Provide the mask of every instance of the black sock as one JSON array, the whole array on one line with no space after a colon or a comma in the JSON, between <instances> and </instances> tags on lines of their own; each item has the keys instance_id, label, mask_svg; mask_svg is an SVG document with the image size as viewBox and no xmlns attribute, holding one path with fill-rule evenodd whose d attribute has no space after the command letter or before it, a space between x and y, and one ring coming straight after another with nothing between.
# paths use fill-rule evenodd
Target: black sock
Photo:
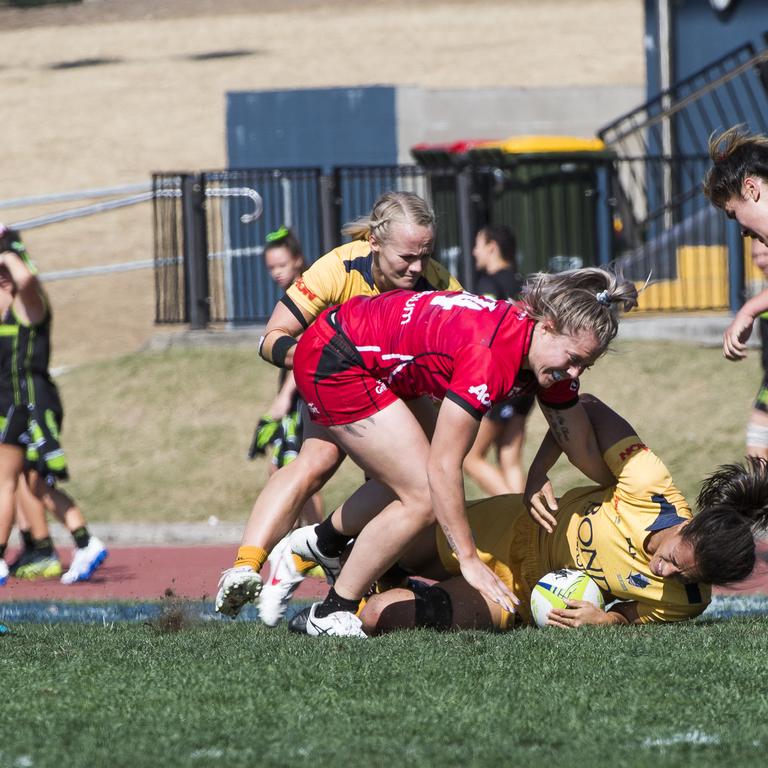
<instances>
[{"instance_id":1,"label":"black sock","mask_svg":"<svg viewBox=\"0 0 768 768\"><path fill-rule=\"evenodd\" d=\"M28 550L32 549L34 545L34 541L30 530L20 530L20 533L24 549Z\"/></svg>"},{"instance_id":2,"label":"black sock","mask_svg":"<svg viewBox=\"0 0 768 768\"><path fill-rule=\"evenodd\" d=\"M53 543L51 537L49 536L34 541L34 550L36 554L46 557L53 555Z\"/></svg>"},{"instance_id":3,"label":"black sock","mask_svg":"<svg viewBox=\"0 0 768 768\"><path fill-rule=\"evenodd\" d=\"M4 556L7 545L8 544L0 544L0 558L1 560Z\"/></svg>"},{"instance_id":4,"label":"black sock","mask_svg":"<svg viewBox=\"0 0 768 768\"><path fill-rule=\"evenodd\" d=\"M348 599L340 597L332 586L325 600L315 610L316 617L322 618L334 612L341 611L356 613L360 604L360 599Z\"/></svg>"},{"instance_id":5,"label":"black sock","mask_svg":"<svg viewBox=\"0 0 768 768\"><path fill-rule=\"evenodd\" d=\"M88 546L90 539L90 534L85 526L82 526L71 533L77 548L81 549Z\"/></svg>"},{"instance_id":6,"label":"black sock","mask_svg":"<svg viewBox=\"0 0 768 768\"><path fill-rule=\"evenodd\" d=\"M377 579L377 584L381 585L385 588L401 587L405 585L412 573L404 568L398 563L396 563Z\"/></svg>"},{"instance_id":7,"label":"black sock","mask_svg":"<svg viewBox=\"0 0 768 768\"><path fill-rule=\"evenodd\" d=\"M328 516L322 523L318 524L316 529L317 541L319 552L327 557L336 557L340 556L349 541L350 537L337 531L331 521L333 516Z\"/></svg>"}]
</instances>

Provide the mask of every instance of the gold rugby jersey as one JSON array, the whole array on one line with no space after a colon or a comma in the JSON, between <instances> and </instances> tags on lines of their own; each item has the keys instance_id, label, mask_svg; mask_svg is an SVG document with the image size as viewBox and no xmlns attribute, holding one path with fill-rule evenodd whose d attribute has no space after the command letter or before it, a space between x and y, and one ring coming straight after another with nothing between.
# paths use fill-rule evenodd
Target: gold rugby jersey
<instances>
[{"instance_id":1,"label":"gold rugby jersey","mask_svg":"<svg viewBox=\"0 0 768 768\"><path fill-rule=\"evenodd\" d=\"M338 247L318 259L289 287L281 300L303 324L307 324L302 312L316 318L325 308L342 303L355 296L377 296L380 292L373 281L373 259L368 241L357 240ZM429 258L426 268L413 289L417 291L438 290L462 290L460 283L438 262Z\"/></svg>"},{"instance_id":2,"label":"gold rugby jersey","mask_svg":"<svg viewBox=\"0 0 768 768\"><path fill-rule=\"evenodd\" d=\"M587 572L603 591L607 602L613 600L636 601L641 623L677 621L694 617L705 609L711 598L710 585L688 584L655 576L649 569L650 556L643 545L650 533L671 527L693 517L688 504L675 486L665 465L636 435L620 441L605 452L604 459L618 479L616 485L603 489L594 486L573 489L559 499L558 524L550 535L529 517L520 495L501 496L467 503L467 513L481 557L513 590L522 601L518 611L519 618L530 624L530 594L537 581L548 572L561 568L576 568ZM443 534L438 532L438 547L443 564L452 572L458 573L458 563L451 553ZM512 624L508 616L503 625Z\"/></svg>"}]
</instances>

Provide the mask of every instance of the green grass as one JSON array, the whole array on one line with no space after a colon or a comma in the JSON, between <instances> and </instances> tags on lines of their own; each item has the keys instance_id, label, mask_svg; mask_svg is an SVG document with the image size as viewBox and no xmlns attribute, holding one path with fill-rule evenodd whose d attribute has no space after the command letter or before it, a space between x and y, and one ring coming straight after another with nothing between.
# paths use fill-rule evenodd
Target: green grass
<instances>
[{"instance_id":1,"label":"green grass","mask_svg":"<svg viewBox=\"0 0 768 768\"><path fill-rule=\"evenodd\" d=\"M0 671L4 693L1 720L0 765L63 768L70 766L239 766L334 765L463 766L472 765L706 766L763 764L768 742L768 706L763 673L768 652L768 619L741 618L725 621L664 627L592 628L571 632L524 630L504 634L405 632L373 640L311 639L251 623L201 622L174 633L162 633L146 625L21 625L0 639Z\"/></svg>"},{"instance_id":2,"label":"green grass","mask_svg":"<svg viewBox=\"0 0 768 768\"><path fill-rule=\"evenodd\" d=\"M254 349L207 348L156 353L140 353L112 361L82 366L62 376L60 382L66 412L64 438L73 478L68 487L92 521L204 521L211 515L233 522L244 522L267 474L267 460L247 461L245 457L254 426L276 391L277 371L259 360ZM627 417L668 465L683 492L692 500L703 476L718 464L742 457L745 421L760 378L758 355L753 353L747 361L738 365L724 361L719 350L667 342L623 342L583 377L583 389L597 394ZM361 480L361 472L348 461L325 491L326 510L331 510L351 493ZM557 493L581 481L579 474L562 461L552 475ZM537 411L531 419L526 454L529 463L543 432L543 419ZM469 497L481 495L472 483L466 483Z\"/></svg>"}]
</instances>

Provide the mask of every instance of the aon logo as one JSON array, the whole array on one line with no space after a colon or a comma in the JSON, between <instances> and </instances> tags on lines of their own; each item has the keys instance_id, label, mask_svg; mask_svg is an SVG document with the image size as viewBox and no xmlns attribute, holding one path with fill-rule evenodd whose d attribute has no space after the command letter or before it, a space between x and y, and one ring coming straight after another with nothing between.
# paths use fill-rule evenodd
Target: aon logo
<instances>
[{"instance_id":1,"label":"aon logo","mask_svg":"<svg viewBox=\"0 0 768 768\"><path fill-rule=\"evenodd\" d=\"M486 407L490 406L492 402L490 397L488 394L488 388L486 384L483 384L469 387L468 392L476 397L481 404Z\"/></svg>"}]
</instances>

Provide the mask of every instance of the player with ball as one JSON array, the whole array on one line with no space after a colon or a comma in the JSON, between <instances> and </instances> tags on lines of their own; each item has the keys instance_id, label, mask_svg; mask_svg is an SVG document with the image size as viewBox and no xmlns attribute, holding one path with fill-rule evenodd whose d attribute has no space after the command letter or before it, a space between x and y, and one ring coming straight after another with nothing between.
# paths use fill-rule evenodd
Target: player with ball
<instances>
[{"instance_id":1,"label":"player with ball","mask_svg":"<svg viewBox=\"0 0 768 768\"><path fill-rule=\"evenodd\" d=\"M515 615L484 598L460 577L458 565L440 529L425 531L400 561L403 570L439 581L434 585L418 591L397 588L372 596L360 615L367 635L408 627L506 629L535 622L531 607L532 590L553 589L578 590L591 585L576 574L552 574L560 569L573 569L588 574L609 609L600 608L600 597L567 600L565 607L553 608L546 619L548 625L571 628L589 624L636 624L679 621L700 615L710 601L710 585L732 583L748 576L756 561L754 536L768 524L768 464L760 459L721 468L705 481L698 499L699 513L694 516L667 469L625 420L593 396L581 397L608 467L617 481L607 488L592 486L573 488L556 502L544 476L536 486L547 489L532 499L530 515L521 495L505 495L467 503L467 513L481 559L522 599ZM547 473L561 453L554 440L546 439L534 464Z\"/></svg>"}]
</instances>

